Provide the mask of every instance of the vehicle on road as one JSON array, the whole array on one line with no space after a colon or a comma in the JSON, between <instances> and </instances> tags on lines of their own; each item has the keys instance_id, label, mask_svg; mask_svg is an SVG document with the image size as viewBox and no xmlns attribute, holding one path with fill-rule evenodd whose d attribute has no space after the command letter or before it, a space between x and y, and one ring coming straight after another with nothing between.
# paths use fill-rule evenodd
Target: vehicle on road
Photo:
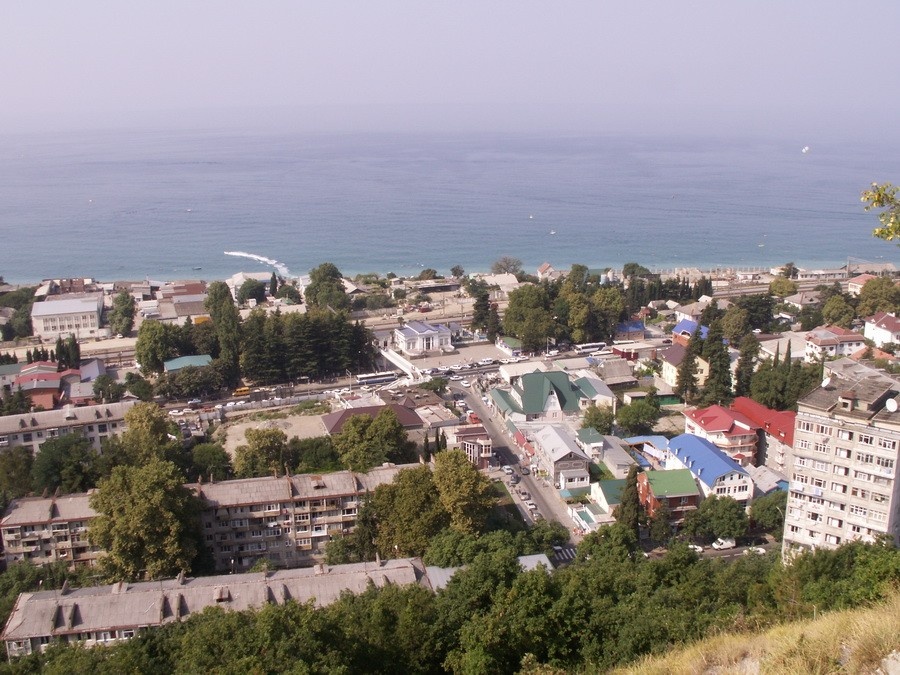
<instances>
[{"instance_id":1,"label":"vehicle on road","mask_svg":"<svg viewBox=\"0 0 900 675\"><path fill-rule=\"evenodd\" d=\"M487 358L483 358L478 361L479 365L485 366L494 364L494 360L493 358L485 357Z\"/></svg>"},{"instance_id":2,"label":"vehicle on road","mask_svg":"<svg viewBox=\"0 0 900 675\"><path fill-rule=\"evenodd\" d=\"M457 375L453 374L455 375L450 375L448 379L451 381L461 381L463 380L462 376Z\"/></svg>"},{"instance_id":3,"label":"vehicle on road","mask_svg":"<svg viewBox=\"0 0 900 675\"><path fill-rule=\"evenodd\" d=\"M743 554L745 555L749 555L753 554L758 555L765 555L766 551L763 547L753 546L744 549Z\"/></svg>"},{"instance_id":4,"label":"vehicle on road","mask_svg":"<svg viewBox=\"0 0 900 675\"><path fill-rule=\"evenodd\" d=\"M702 546L695 544L688 544L688 548L692 551L696 553L700 554L702 553L704 549Z\"/></svg>"},{"instance_id":5,"label":"vehicle on road","mask_svg":"<svg viewBox=\"0 0 900 675\"><path fill-rule=\"evenodd\" d=\"M232 396L236 397L247 396L250 394L250 388L245 386L236 389L232 392Z\"/></svg>"},{"instance_id":6,"label":"vehicle on road","mask_svg":"<svg viewBox=\"0 0 900 675\"><path fill-rule=\"evenodd\" d=\"M521 467L520 471L522 474L523 475L528 475L530 474L530 470L528 467L522 466L524 467Z\"/></svg>"},{"instance_id":7,"label":"vehicle on road","mask_svg":"<svg viewBox=\"0 0 900 675\"><path fill-rule=\"evenodd\" d=\"M469 387L471 383L466 379L460 379L460 382L461 386L465 387Z\"/></svg>"},{"instance_id":8,"label":"vehicle on road","mask_svg":"<svg viewBox=\"0 0 900 675\"><path fill-rule=\"evenodd\" d=\"M527 501L526 500L525 505L530 511L538 511L538 508L535 502L531 501Z\"/></svg>"},{"instance_id":9,"label":"vehicle on road","mask_svg":"<svg viewBox=\"0 0 900 675\"><path fill-rule=\"evenodd\" d=\"M202 405L202 401L198 398L195 398L188 401L188 405L192 408L198 407Z\"/></svg>"},{"instance_id":10,"label":"vehicle on road","mask_svg":"<svg viewBox=\"0 0 900 675\"><path fill-rule=\"evenodd\" d=\"M519 494L522 500L524 501L528 501L532 498L531 497L529 492L525 490L520 490Z\"/></svg>"},{"instance_id":11,"label":"vehicle on road","mask_svg":"<svg viewBox=\"0 0 900 675\"><path fill-rule=\"evenodd\" d=\"M712 547L717 550L723 550L732 549L736 547L735 539L731 538L718 538L714 543L713 541Z\"/></svg>"},{"instance_id":12,"label":"vehicle on road","mask_svg":"<svg viewBox=\"0 0 900 675\"><path fill-rule=\"evenodd\" d=\"M512 475L514 472L511 466L507 465L505 465L501 467L502 471L507 475Z\"/></svg>"},{"instance_id":13,"label":"vehicle on road","mask_svg":"<svg viewBox=\"0 0 900 675\"><path fill-rule=\"evenodd\" d=\"M168 416L179 417L184 415L184 414L183 410L170 410L168 414L170 415Z\"/></svg>"},{"instance_id":14,"label":"vehicle on road","mask_svg":"<svg viewBox=\"0 0 900 675\"><path fill-rule=\"evenodd\" d=\"M185 408L182 410L182 414L190 414L194 412L195 411L191 408Z\"/></svg>"},{"instance_id":15,"label":"vehicle on road","mask_svg":"<svg viewBox=\"0 0 900 675\"><path fill-rule=\"evenodd\" d=\"M517 485L520 481L520 477L514 474L510 476L510 484L513 485Z\"/></svg>"}]
</instances>

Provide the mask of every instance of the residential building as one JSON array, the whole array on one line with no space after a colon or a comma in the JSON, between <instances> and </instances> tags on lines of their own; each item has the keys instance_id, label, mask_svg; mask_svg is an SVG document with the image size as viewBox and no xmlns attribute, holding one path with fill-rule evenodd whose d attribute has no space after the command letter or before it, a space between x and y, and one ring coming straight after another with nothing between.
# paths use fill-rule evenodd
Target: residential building
<instances>
[{"instance_id":1,"label":"residential building","mask_svg":"<svg viewBox=\"0 0 900 675\"><path fill-rule=\"evenodd\" d=\"M212 359L211 355L194 355L190 356L183 356L163 362L164 371L167 373L174 373L186 367L193 367L197 368L211 365Z\"/></svg>"},{"instance_id":2,"label":"residential building","mask_svg":"<svg viewBox=\"0 0 900 675\"><path fill-rule=\"evenodd\" d=\"M796 416L796 411L777 411L766 407L747 397L737 397L730 406L732 410L743 415L759 428L760 435L757 455L755 464L764 465L779 472L784 473L786 466L786 457L793 445L794 431Z\"/></svg>"},{"instance_id":3,"label":"residential building","mask_svg":"<svg viewBox=\"0 0 900 675\"><path fill-rule=\"evenodd\" d=\"M664 383L673 389L677 387L678 377L678 371L687 353L687 347L681 344L673 344L659 353L661 365L661 371L660 376ZM695 377L697 386L701 388L704 386L709 375L709 364L699 354L696 358L696 373Z\"/></svg>"},{"instance_id":4,"label":"residential building","mask_svg":"<svg viewBox=\"0 0 900 675\"><path fill-rule=\"evenodd\" d=\"M643 340L645 335L645 325L643 320L634 319L618 323L615 329L614 341L639 340Z\"/></svg>"},{"instance_id":5,"label":"residential building","mask_svg":"<svg viewBox=\"0 0 900 675\"><path fill-rule=\"evenodd\" d=\"M279 567L294 567L309 564L321 558L328 540L346 535L356 524L357 512L361 502L380 485L390 483L401 470L419 465L388 465L370 470L367 474L344 471L320 475L305 474L280 477L251 478L189 485L203 501L201 520L206 545L211 549L217 571L228 572L246 571L262 558Z\"/></svg>"},{"instance_id":6,"label":"residential building","mask_svg":"<svg viewBox=\"0 0 900 675\"><path fill-rule=\"evenodd\" d=\"M832 548L852 539L871 541L880 534L887 534L896 542L900 542L900 482L898 474L900 439L900 416L898 398L900 383L897 379L874 369L850 362L840 369L842 373L831 371L821 385L798 402L793 449L788 455L786 473L791 481L786 513L783 552L821 547Z\"/></svg>"},{"instance_id":7,"label":"residential building","mask_svg":"<svg viewBox=\"0 0 900 675\"><path fill-rule=\"evenodd\" d=\"M688 469L697 481L704 497L715 495L721 497L731 497L746 507L751 503L754 487L747 471L736 463L712 443L706 439L690 434L682 434L668 441L664 464L666 470L679 469Z\"/></svg>"},{"instance_id":8,"label":"residential building","mask_svg":"<svg viewBox=\"0 0 900 675\"><path fill-rule=\"evenodd\" d=\"M6 565L27 561L40 565L64 561L71 566L91 566L100 550L88 542L86 531L87 526L97 513L88 505L89 495L81 493L49 498L29 497L13 500L7 508L0 524Z\"/></svg>"},{"instance_id":9,"label":"residential building","mask_svg":"<svg viewBox=\"0 0 900 675\"><path fill-rule=\"evenodd\" d=\"M56 410L39 411L15 415L0 416L0 451L17 446L26 446L35 454L43 442L48 439L69 434L79 434L90 441L95 450L100 451L102 440L109 436L118 434L125 430L125 414L137 401L131 400L114 403L80 407L69 406Z\"/></svg>"},{"instance_id":10,"label":"residential building","mask_svg":"<svg viewBox=\"0 0 900 675\"><path fill-rule=\"evenodd\" d=\"M670 513L670 523L677 526L681 524L688 513L698 508L700 500L700 491L690 471L685 469L678 469L665 471L645 471L637 474L637 485L639 497L649 516L653 517L662 504L666 504Z\"/></svg>"},{"instance_id":11,"label":"residential building","mask_svg":"<svg viewBox=\"0 0 900 675\"><path fill-rule=\"evenodd\" d=\"M809 363L819 362L824 359L850 355L865 346L863 335L853 331L836 326L830 325L820 327L807 334L806 339L805 360Z\"/></svg>"},{"instance_id":12,"label":"residential building","mask_svg":"<svg viewBox=\"0 0 900 675\"><path fill-rule=\"evenodd\" d=\"M411 558L333 566L319 565L311 567L262 573L252 573L192 578L181 576L174 579L135 583L121 582L110 585L19 594L2 635L9 659L45 650L51 642L80 643L87 647L112 644L130 639L148 629L183 620L210 607L239 611L260 608L268 604L302 603L311 602L317 607L324 607L336 601L346 592L361 594L371 587L419 585L433 590L421 559Z\"/></svg>"},{"instance_id":13,"label":"residential building","mask_svg":"<svg viewBox=\"0 0 900 675\"><path fill-rule=\"evenodd\" d=\"M797 312L801 311L805 308L810 307L814 308L821 305L821 292L812 290L810 291L801 291L792 295L786 296L783 301L786 305L793 307Z\"/></svg>"},{"instance_id":14,"label":"residential building","mask_svg":"<svg viewBox=\"0 0 900 675\"><path fill-rule=\"evenodd\" d=\"M702 326L696 321L689 318L681 318L673 328L671 334L674 343L686 347L692 335L699 329L701 332L701 339L706 339L709 330L707 326Z\"/></svg>"},{"instance_id":15,"label":"residential building","mask_svg":"<svg viewBox=\"0 0 900 675\"><path fill-rule=\"evenodd\" d=\"M578 491L587 491L590 485L588 467L589 459L562 425L548 425L536 432L534 436L535 459L540 469L548 475L559 490Z\"/></svg>"},{"instance_id":16,"label":"residential building","mask_svg":"<svg viewBox=\"0 0 900 675\"><path fill-rule=\"evenodd\" d=\"M452 333L447 326L440 324L434 324L412 320L394 330L394 343L398 351L409 356L421 356L431 353L451 352L454 348L451 343Z\"/></svg>"},{"instance_id":17,"label":"residential building","mask_svg":"<svg viewBox=\"0 0 900 675\"><path fill-rule=\"evenodd\" d=\"M685 420L685 432L704 438L710 441L737 463L742 466L755 463L757 452L759 426L742 413L715 404L705 408L686 408L683 412Z\"/></svg>"},{"instance_id":18,"label":"residential building","mask_svg":"<svg viewBox=\"0 0 900 675\"><path fill-rule=\"evenodd\" d=\"M848 294L858 297L860 294L865 284L869 281L877 278L874 274L863 273L848 280L848 286L847 290Z\"/></svg>"},{"instance_id":19,"label":"residential building","mask_svg":"<svg viewBox=\"0 0 900 675\"><path fill-rule=\"evenodd\" d=\"M490 468L493 453L491 437L482 425L464 425L446 428L447 445L448 449L459 449L464 452L471 463L480 469Z\"/></svg>"},{"instance_id":20,"label":"residential building","mask_svg":"<svg viewBox=\"0 0 900 675\"><path fill-rule=\"evenodd\" d=\"M612 521L612 512L621 502L621 494L626 483L626 479L612 479L595 482L591 484L590 493L590 499L611 516L609 521Z\"/></svg>"},{"instance_id":21,"label":"residential building","mask_svg":"<svg viewBox=\"0 0 900 675\"><path fill-rule=\"evenodd\" d=\"M626 477L631 467L637 463L630 451L630 446L621 438L610 435L602 435L593 428L580 428L577 432L577 441L579 445L595 462L602 463L616 479L622 479Z\"/></svg>"},{"instance_id":22,"label":"residential building","mask_svg":"<svg viewBox=\"0 0 900 675\"><path fill-rule=\"evenodd\" d=\"M34 335L44 341L52 342L59 338L74 336L76 340L93 338L99 335L103 301L102 292L88 296L54 300L48 299L42 302L35 302L32 307L31 314Z\"/></svg>"},{"instance_id":23,"label":"residential building","mask_svg":"<svg viewBox=\"0 0 900 675\"><path fill-rule=\"evenodd\" d=\"M878 348L883 347L889 344L900 344L900 321L894 313L879 312L874 315L866 318L864 328L864 337L873 341Z\"/></svg>"},{"instance_id":24,"label":"residential building","mask_svg":"<svg viewBox=\"0 0 900 675\"><path fill-rule=\"evenodd\" d=\"M509 390L494 389L490 392L495 404L505 418L517 421L537 421L556 422L577 417L593 402L597 395L596 391L592 387L590 396L577 383L572 381L568 373L554 370L546 372L532 372L521 375L512 385Z\"/></svg>"},{"instance_id":25,"label":"residential building","mask_svg":"<svg viewBox=\"0 0 900 675\"><path fill-rule=\"evenodd\" d=\"M365 405L361 407L352 407L323 415L321 419L326 435L333 435L339 433L350 418L357 415L366 415L373 419L386 408L392 410L396 415L403 429L418 429L424 426L423 420L414 411L402 405L392 403L383 405Z\"/></svg>"}]
</instances>

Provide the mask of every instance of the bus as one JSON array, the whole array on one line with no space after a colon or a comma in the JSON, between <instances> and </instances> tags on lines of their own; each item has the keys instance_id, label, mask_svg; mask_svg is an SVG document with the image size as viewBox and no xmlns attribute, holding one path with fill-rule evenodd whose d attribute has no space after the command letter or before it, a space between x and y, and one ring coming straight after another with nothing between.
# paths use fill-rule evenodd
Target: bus
<instances>
[{"instance_id":1,"label":"bus","mask_svg":"<svg viewBox=\"0 0 900 675\"><path fill-rule=\"evenodd\" d=\"M244 386L236 389L232 392L232 397L237 397L248 396L251 391L249 387Z\"/></svg>"},{"instance_id":2,"label":"bus","mask_svg":"<svg viewBox=\"0 0 900 675\"><path fill-rule=\"evenodd\" d=\"M398 377L397 371L384 371L378 372L357 375L357 382L361 385L383 384L395 381Z\"/></svg>"},{"instance_id":3,"label":"bus","mask_svg":"<svg viewBox=\"0 0 900 675\"><path fill-rule=\"evenodd\" d=\"M607 343L603 342L594 342L590 343L575 344L574 351L579 354L592 353L603 349L607 347Z\"/></svg>"}]
</instances>

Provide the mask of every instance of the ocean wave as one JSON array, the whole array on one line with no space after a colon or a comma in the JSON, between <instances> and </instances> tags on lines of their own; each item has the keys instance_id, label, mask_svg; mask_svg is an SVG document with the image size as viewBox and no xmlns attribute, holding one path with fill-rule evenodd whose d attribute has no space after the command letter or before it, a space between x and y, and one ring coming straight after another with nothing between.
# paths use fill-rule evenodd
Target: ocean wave
<instances>
[{"instance_id":1,"label":"ocean wave","mask_svg":"<svg viewBox=\"0 0 900 675\"><path fill-rule=\"evenodd\" d=\"M278 261L261 255L240 251L225 251L224 254L231 256L248 258L270 267L274 268L279 275L286 278L292 276L289 270L285 264Z\"/></svg>"}]
</instances>

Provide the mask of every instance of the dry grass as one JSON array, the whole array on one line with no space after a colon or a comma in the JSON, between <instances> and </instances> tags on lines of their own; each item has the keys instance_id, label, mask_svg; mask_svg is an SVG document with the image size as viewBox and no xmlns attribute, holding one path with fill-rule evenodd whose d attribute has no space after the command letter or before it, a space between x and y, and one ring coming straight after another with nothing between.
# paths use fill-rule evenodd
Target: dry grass
<instances>
[{"instance_id":1,"label":"dry grass","mask_svg":"<svg viewBox=\"0 0 900 675\"><path fill-rule=\"evenodd\" d=\"M881 604L869 608L829 614L816 620L785 624L761 633L716 636L662 656L644 658L632 666L615 672L622 674L651 675L748 674L752 673L777 674L874 673L887 655L900 649L900 592Z\"/></svg>"}]
</instances>

